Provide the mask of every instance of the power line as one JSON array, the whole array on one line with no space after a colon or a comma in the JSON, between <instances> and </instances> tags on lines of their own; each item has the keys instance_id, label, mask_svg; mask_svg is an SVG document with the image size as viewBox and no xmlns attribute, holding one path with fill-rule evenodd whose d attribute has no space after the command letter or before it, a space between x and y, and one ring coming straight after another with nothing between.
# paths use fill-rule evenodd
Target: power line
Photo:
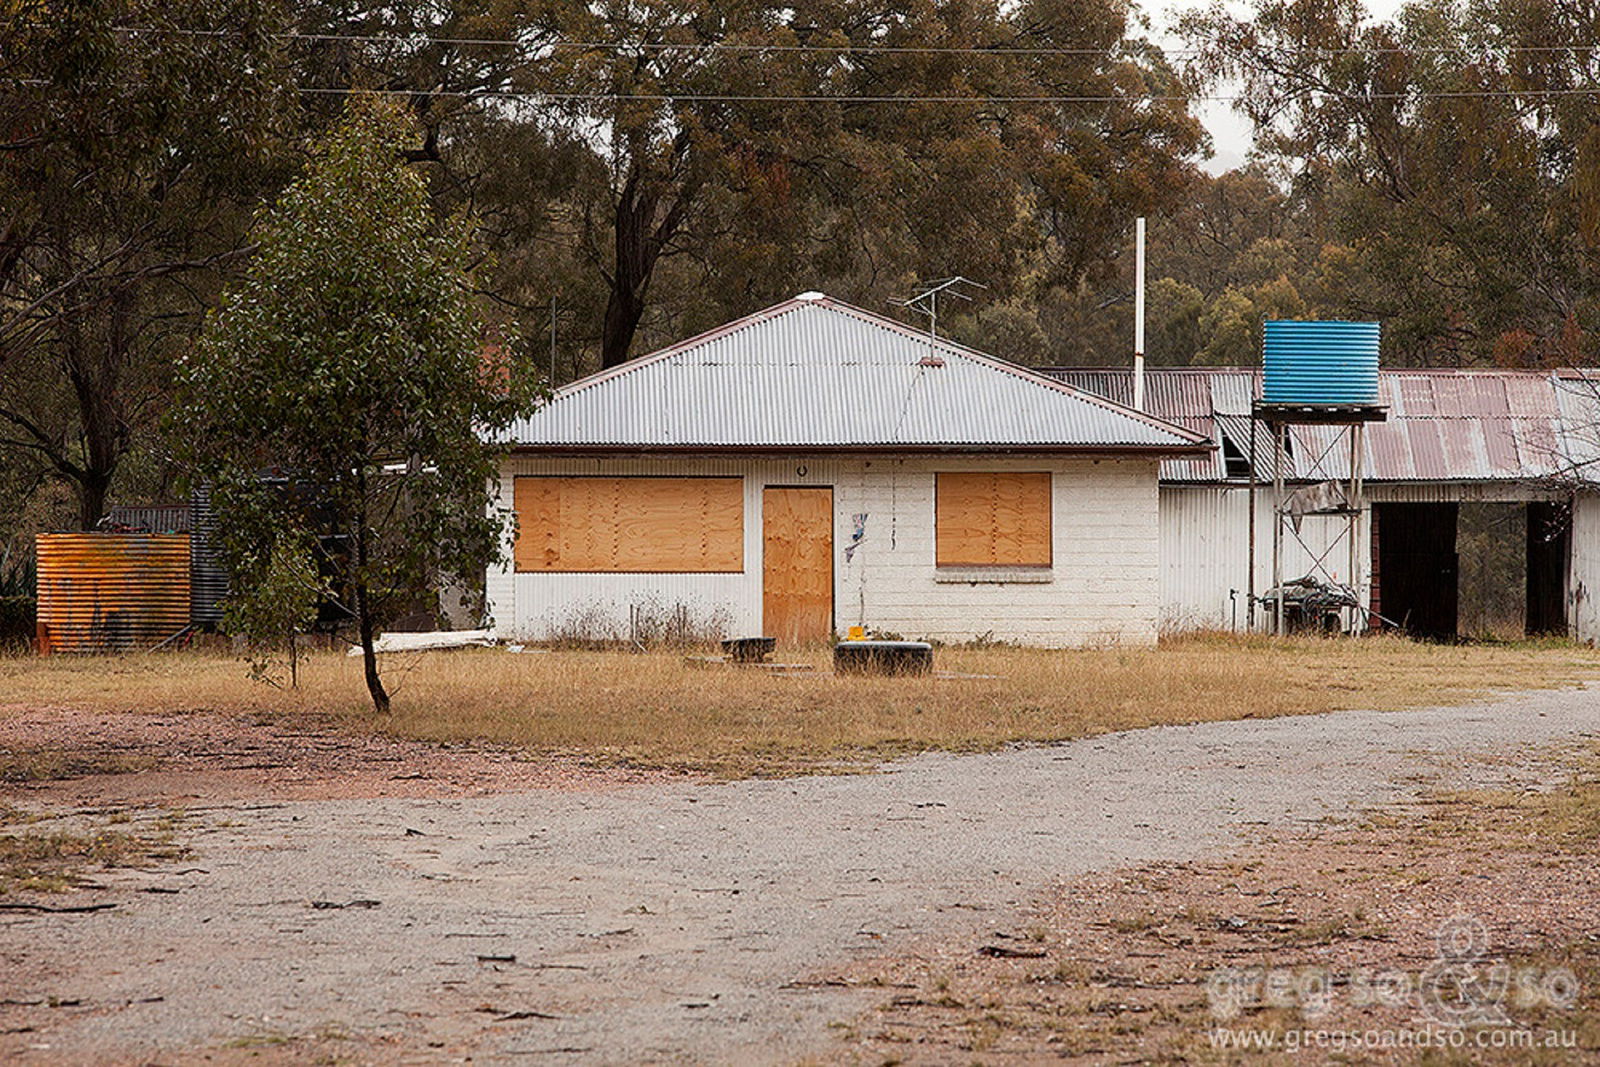
<instances>
[{"instance_id":1,"label":"power line","mask_svg":"<svg viewBox=\"0 0 1600 1067\"><path fill-rule=\"evenodd\" d=\"M1121 96L1011 95L963 95L743 94L558 92L498 90L469 91L453 90L376 89L325 87L296 87L299 93L314 95L371 95L409 98L432 97L534 101L593 101L667 103L871 103L988 104L999 103L1084 104L1135 103L1235 102L1249 98L1243 95L1125 95ZM1388 100L1515 98L1600 95L1600 86L1588 88L1533 90L1478 90L1372 93L1339 93L1321 90L1309 91L1314 95L1357 102Z\"/></svg>"},{"instance_id":2,"label":"power line","mask_svg":"<svg viewBox=\"0 0 1600 1067\"><path fill-rule=\"evenodd\" d=\"M1065 48L997 43L983 46L835 45L726 42L591 41L562 39L528 40L434 36L423 34L349 34L286 32L266 35L271 39L389 44L426 44L543 49L616 51L692 51L758 53L771 52L841 54L970 54L996 56L1105 56L1112 48ZM161 34L206 37L240 37L243 31L153 27L118 27L116 32L131 34Z\"/></svg>"},{"instance_id":3,"label":"power line","mask_svg":"<svg viewBox=\"0 0 1600 1067\"><path fill-rule=\"evenodd\" d=\"M1233 103L1251 98L1243 94L1008 95L854 94L748 94L572 92L528 90L437 90L317 86L286 86L303 95L363 95L403 98L447 98L486 100L565 102L726 103L948 104L1147 104L1212 102ZM1600 86L1582 88L1527 90L1479 90L1364 93L1341 93L1322 89L1305 90L1303 94L1356 103L1379 101L1407 101L1433 99L1519 99L1600 95ZM25 79L17 83L42 89L55 84L43 79ZM140 82L105 84L101 88L144 88Z\"/></svg>"},{"instance_id":4,"label":"power line","mask_svg":"<svg viewBox=\"0 0 1600 1067\"><path fill-rule=\"evenodd\" d=\"M424 34L345 34L292 31L265 35L274 40L384 44L435 44L455 46L614 51L669 51L746 53L905 54L1009 56L1105 56L1117 47L1069 48L1011 44L1003 42L971 46L785 43L613 41L447 37ZM1335 48L1266 46L1258 50L1275 55L1336 56L1347 55L1462 55L1491 57L1520 54L1573 53L1600 51L1600 43L1574 43L1565 45L1451 46L1358 46ZM170 35L217 38L245 36L243 31L227 29L200 29L177 27L115 27L115 32L127 34ZM1203 48L1160 49L1163 55L1193 57L1207 54Z\"/></svg>"}]
</instances>

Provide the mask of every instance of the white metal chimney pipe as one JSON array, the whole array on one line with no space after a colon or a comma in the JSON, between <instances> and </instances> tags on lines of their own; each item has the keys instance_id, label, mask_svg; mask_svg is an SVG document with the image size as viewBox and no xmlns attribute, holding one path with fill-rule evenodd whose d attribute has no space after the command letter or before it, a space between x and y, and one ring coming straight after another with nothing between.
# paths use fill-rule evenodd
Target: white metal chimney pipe
<instances>
[{"instance_id":1,"label":"white metal chimney pipe","mask_svg":"<svg viewBox=\"0 0 1600 1067\"><path fill-rule=\"evenodd\" d=\"M1136 410L1144 411L1145 405L1145 270L1146 218L1138 217L1136 221L1135 304L1135 325L1133 405Z\"/></svg>"}]
</instances>

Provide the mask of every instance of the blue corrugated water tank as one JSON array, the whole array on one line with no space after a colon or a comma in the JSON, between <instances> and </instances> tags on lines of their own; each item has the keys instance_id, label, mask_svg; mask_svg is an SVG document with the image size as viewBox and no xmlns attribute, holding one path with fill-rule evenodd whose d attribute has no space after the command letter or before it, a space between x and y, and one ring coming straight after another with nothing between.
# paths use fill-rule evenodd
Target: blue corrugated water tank
<instances>
[{"instance_id":1,"label":"blue corrugated water tank","mask_svg":"<svg viewBox=\"0 0 1600 1067\"><path fill-rule=\"evenodd\" d=\"M1378 402L1378 371L1381 324L1374 322L1320 321L1268 321L1264 323L1263 344L1264 379L1262 399L1267 403L1324 405L1370 405Z\"/></svg>"}]
</instances>

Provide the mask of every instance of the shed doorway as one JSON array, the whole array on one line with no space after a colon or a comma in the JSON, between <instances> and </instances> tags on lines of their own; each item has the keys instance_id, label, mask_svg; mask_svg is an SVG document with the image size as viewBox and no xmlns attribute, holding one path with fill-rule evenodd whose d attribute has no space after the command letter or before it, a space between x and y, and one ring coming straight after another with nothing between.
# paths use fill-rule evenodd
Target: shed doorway
<instances>
[{"instance_id":1,"label":"shed doorway","mask_svg":"<svg viewBox=\"0 0 1600 1067\"><path fill-rule=\"evenodd\" d=\"M825 642L833 635L833 496L831 487L765 487L763 493L763 632L786 646Z\"/></svg>"},{"instance_id":2,"label":"shed doorway","mask_svg":"<svg viewBox=\"0 0 1600 1067\"><path fill-rule=\"evenodd\" d=\"M1373 610L1414 636L1434 640L1453 640L1457 635L1459 562L1456 550L1457 505L1453 503L1386 503L1373 505L1373 536L1376 561L1373 585Z\"/></svg>"},{"instance_id":3,"label":"shed doorway","mask_svg":"<svg viewBox=\"0 0 1600 1067\"><path fill-rule=\"evenodd\" d=\"M1566 631L1566 575L1570 550L1570 512L1565 502L1468 502L1453 503L1392 503L1373 506L1373 610L1420 639L1514 640L1526 635L1558 634Z\"/></svg>"},{"instance_id":4,"label":"shed doorway","mask_svg":"<svg viewBox=\"0 0 1600 1067\"><path fill-rule=\"evenodd\" d=\"M1526 525L1526 633L1531 636L1567 633L1567 574L1570 555L1571 506L1564 502L1535 502L1527 504Z\"/></svg>"}]
</instances>

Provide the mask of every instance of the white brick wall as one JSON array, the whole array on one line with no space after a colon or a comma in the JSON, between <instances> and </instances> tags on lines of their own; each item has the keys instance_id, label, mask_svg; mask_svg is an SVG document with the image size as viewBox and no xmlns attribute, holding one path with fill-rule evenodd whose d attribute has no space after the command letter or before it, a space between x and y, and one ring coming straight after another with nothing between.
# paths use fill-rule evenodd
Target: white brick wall
<instances>
[{"instance_id":1,"label":"white brick wall","mask_svg":"<svg viewBox=\"0 0 1600 1067\"><path fill-rule=\"evenodd\" d=\"M509 507L517 474L738 474L745 478L745 554L743 574L513 574L507 566L488 575L489 608L501 633L534 640L580 623L627 636L632 606L660 612L681 604L690 615L735 635L761 633L761 498L766 485L832 486L834 495L835 625L841 632L851 625L944 641L963 641L989 633L995 639L1060 648L1097 644L1152 645L1157 633L1159 564L1156 463L1141 459L974 457L847 458L799 455L781 460L728 458L566 459L509 458L502 467L501 498ZM1053 475L1053 563L1049 581L968 584L936 580L933 520L934 473L941 470L1050 470ZM867 513L866 536L848 564L844 557L855 513Z\"/></svg>"}]
</instances>

